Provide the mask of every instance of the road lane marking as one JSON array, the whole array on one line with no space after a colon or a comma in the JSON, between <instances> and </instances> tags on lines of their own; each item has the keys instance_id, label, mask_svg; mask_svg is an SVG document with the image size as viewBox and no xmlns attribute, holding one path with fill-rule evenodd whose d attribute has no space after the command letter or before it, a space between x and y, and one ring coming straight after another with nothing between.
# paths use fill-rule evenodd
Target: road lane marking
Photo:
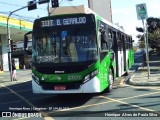
<instances>
[{"instance_id":1,"label":"road lane marking","mask_svg":"<svg viewBox=\"0 0 160 120\"><path fill-rule=\"evenodd\" d=\"M115 102L116 101L112 101L115 99L111 100L110 100L106 102L103 102L95 104L84 105L82 106L70 108L62 110L52 111L46 113L53 113L60 112L73 110L78 109L90 107L101 105L106 104L111 102ZM152 93L140 95L130 97L119 99L117 100L119 101L123 100L127 100L133 98L144 96L151 95L152 94L156 94L160 93L160 92L156 92ZM103 98L107 99L109 97L102 96L98 96L98 98L101 97L99 98Z\"/></svg>"},{"instance_id":2,"label":"road lane marking","mask_svg":"<svg viewBox=\"0 0 160 120\"><path fill-rule=\"evenodd\" d=\"M120 99L117 100L126 100L139 97L145 96L149 95L156 94L160 93L160 90L159 92L155 92L143 94L135 96L128 97ZM99 96L99 97L103 97L103 98L107 96ZM107 97L107 98L108 98L109 97Z\"/></svg>"},{"instance_id":3,"label":"road lane marking","mask_svg":"<svg viewBox=\"0 0 160 120\"><path fill-rule=\"evenodd\" d=\"M17 92L23 92L33 90L31 89L26 89L28 90L24 90L16 91ZM13 92L8 92L0 94L0 97L2 95L11 94Z\"/></svg>"},{"instance_id":4,"label":"road lane marking","mask_svg":"<svg viewBox=\"0 0 160 120\"><path fill-rule=\"evenodd\" d=\"M17 96L28 104L28 105L33 106L35 106L27 100L22 96L13 90L6 86L2 85L1 86L9 90L10 92L11 90L11 93L15 94Z\"/></svg>"},{"instance_id":5,"label":"road lane marking","mask_svg":"<svg viewBox=\"0 0 160 120\"><path fill-rule=\"evenodd\" d=\"M151 109L143 107L136 105L125 102L118 100L107 97L101 96L103 98L107 98L105 99L110 100L114 102L118 102L119 103L128 105L133 107L138 108L142 110L149 111L151 111L155 113L160 114L160 112L156 112L156 110Z\"/></svg>"},{"instance_id":6,"label":"road lane marking","mask_svg":"<svg viewBox=\"0 0 160 120\"><path fill-rule=\"evenodd\" d=\"M108 101L106 102L102 102L100 103L87 105L76 107L71 108L63 110L56 111L57 112L63 111L67 111L71 110L84 108L94 106L96 106L109 103L114 101ZM119 99L117 100L128 100L128 99L140 97L149 95L153 94L157 94L160 93L160 92L153 92L155 93L151 93L139 95L125 98ZM18 100L20 101L15 101L3 103L0 104L6 104L16 102L20 102L23 100ZM45 98L43 97L38 97L40 98L36 98L28 99L29 100L38 99ZM52 111L50 112L46 112L49 113L55 113L55 111ZM105 98L105 96L99 96L97 97L101 97ZM50 97L49 95L48 97ZM47 98L47 97L46 96L46 98Z\"/></svg>"},{"instance_id":7,"label":"road lane marking","mask_svg":"<svg viewBox=\"0 0 160 120\"><path fill-rule=\"evenodd\" d=\"M26 102L29 106L33 107L37 107L36 106L27 100L22 96L13 90L6 86L2 84L0 86L1 86L7 89L17 96L22 100ZM47 117L47 120L55 120L46 113L42 111L37 111L43 114L42 115L46 116L43 118ZM17 120L18 120L18 119L17 118Z\"/></svg>"},{"instance_id":8,"label":"road lane marking","mask_svg":"<svg viewBox=\"0 0 160 120\"><path fill-rule=\"evenodd\" d=\"M69 111L69 110L80 109L80 108L86 108L86 107L90 107L90 106L97 106L97 105L102 105L102 104L110 103L110 102L116 102L116 101L107 101L107 102L98 103L98 104L90 104L90 105L80 106L80 107L74 107L74 108L65 109ZM151 95L151 94L157 94L157 93L160 93L160 92L148 93L149 94L137 95L137 96L132 96L133 97L123 98L123 99L118 99L119 102L120 100L131 99L131 98L141 97L141 96ZM54 113L55 111L52 111L47 113ZM35 98L35 99L40 99L40 98ZM32 99L28 99L28 100L32 100ZM101 97L101 96L98 96L98 97ZM44 98L44 97L41 97L41 98ZM61 110L61 111L64 111L64 110ZM12 101L13 104L13 101ZM113 100L115 100L113 99ZM4 86L3 86L4 87ZM142 88L142 87L141 88ZM13 93L13 92L12 92ZM50 97L50 96L49 96ZM104 97L104 96L103 96ZM23 97L24 98L24 97ZM122 102L122 101L121 102ZM129 103L128 103L129 104ZM131 104L132 105L132 104ZM139 106L140 107L140 106ZM60 111L59 112L60 112Z\"/></svg>"},{"instance_id":9,"label":"road lane marking","mask_svg":"<svg viewBox=\"0 0 160 120\"><path fill-rule=\"evenodd\" d=\"M54 113L63 111L67 111L71 110L84 108L89 107L100 105L101 105L112 102L113 101L106 101L108 102L103 102L95 104L91 104L82 106L76 107L65 109L54 111L47 112L50 113Z\"/></svg>"}]
</instances>

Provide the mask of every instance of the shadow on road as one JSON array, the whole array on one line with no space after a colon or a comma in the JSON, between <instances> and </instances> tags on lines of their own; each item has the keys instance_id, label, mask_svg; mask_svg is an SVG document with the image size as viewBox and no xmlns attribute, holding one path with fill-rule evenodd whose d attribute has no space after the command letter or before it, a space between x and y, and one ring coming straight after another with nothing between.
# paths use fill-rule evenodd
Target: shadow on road
<instances>
[{"instance_id":1,"label":"shadow on road","mask_svg":"<svg viewBox=\"0 0 160 120\"><path fill-rule=\"evenodd\" d=\"M20 102L21 104L18 105L18 107L22 107L23 108L25 103L25 107L29 107L33 107L34 106L30 106L26 101L27 101L35 106L39 108L46 108L50 107L55 108L61 108L65 107L67 108L78 107L83 105L91 99L95 95L93 94L63 94L59 95L47 94L33 94L32 92L31 85L31 81L27 81L29 82L18 83L10 85L5 86L7 87L0 86L0 98L1 96L0 103L0 108L3 108L4 110L8 110L8 108L12 106L17 107L16 105ZM26 102L28 105L26 106ZM23 98L25 99L20 99ZM11 104L6 104L9 103ZM16 104L15 103L16 101Z\"/></svg>"}]
</instances>

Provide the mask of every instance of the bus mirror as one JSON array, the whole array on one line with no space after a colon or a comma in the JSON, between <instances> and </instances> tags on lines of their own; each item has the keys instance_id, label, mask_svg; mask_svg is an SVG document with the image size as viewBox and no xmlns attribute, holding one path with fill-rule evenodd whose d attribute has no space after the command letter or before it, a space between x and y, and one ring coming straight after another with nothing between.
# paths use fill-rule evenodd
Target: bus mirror
<instances>
[{"instance_id":1,"label":"bus mirror","mask_svg":"<svg viewBox=\"0 0 160 120\"><path fill-rule=\"evenodd\" d=\"M24 49L25 51L28 47L28 36L25 35L24 38Z\"/></svg>"},{"instance_id":2,"label":"bus mirror","mask_svg":"<svg viewBox=\"0 0 160 120\"><path fill-rule=\"evenodd\" d=\"M24 36L24 49L25 51L28 47L28 36L26 35L32 34L32 31L27 32Z\"/></svg>"}]
</instances>

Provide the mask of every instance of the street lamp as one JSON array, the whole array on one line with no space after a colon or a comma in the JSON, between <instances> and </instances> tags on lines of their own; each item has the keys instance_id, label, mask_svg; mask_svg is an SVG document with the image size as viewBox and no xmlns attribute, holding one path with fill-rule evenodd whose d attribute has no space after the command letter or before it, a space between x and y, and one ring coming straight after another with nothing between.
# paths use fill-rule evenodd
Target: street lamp
<instances>
[{"instance_id":1,"label":"street lamp","mask_svg":"<svg viewBox=\"0 0 160 120\"><path fill-rule=\"evenodd\" d=\"M8 22L9 24L9 19L12 14L18 11L28 7L32 5L26 5L28 6L24 6L20 8L10 12L8 17L7 18L7 33L9 45L9 64L10 66L9 67L10 71L11 81L13 81L12 74L12 67L11 54L11 44L10 31L9 25ZM33 3L36 4L40 2L38 2Z\"/></svg>"},{"instance_id":2,"label":"street lamp","mask_svg":"<svg viewBox=\"0 0 160 120\"><path fill-rule=\"evenodd\" d=\"M9 25L8 22L9 24L9 19L11 15L15 12L25 8L29 6L25 6L21 8L20 8L9 13L9 16L7 18L7 33L9 45L9 67L11 79L11 81L13 81L12 72L12 67L11 54L11 44L10 31Z\"/></svg>"}]
</instances>

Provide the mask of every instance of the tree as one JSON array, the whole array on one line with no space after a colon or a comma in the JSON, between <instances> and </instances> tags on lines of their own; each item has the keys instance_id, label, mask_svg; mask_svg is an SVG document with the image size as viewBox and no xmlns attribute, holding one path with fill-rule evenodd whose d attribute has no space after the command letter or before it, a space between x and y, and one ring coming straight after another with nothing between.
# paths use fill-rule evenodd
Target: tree
<instances>
[{"instance_id":1,"label":"tree","mask_svg":"<svg viewBox=\"0 0 160 120\"><path fill-rule=\"evenodd\" d=\"M148 37L149 35L148 41L151 48L156 48L159 52L160 50L160 33L159 35L157 31L152 32L154 33L149 33ZM159 32L160 32L160 31L159 30Z\"/></svg>"},{"instance_id":2,"label":"tree","mask_svg":"<svg viewBox=\"0 0 160 120\"><path fill-rule=\"evenodd\" d=\"M147 19L148 29L149 32L152 33L155 31L158 31L156 30L160 29L160 19L151 17Z\"/></svg>"},{"instance_id":3,"label":"tree","mask_svg":"<svg viewBox=\"0 0 160 120\"><path fill-rule=\"evenodd\" d=\"M139 44L139 48L144 48L145 46L144 41L140 41Z\"/></svg>"},{"instance_id":4,"label":"tree","mask_svg":"<svg viewBox=\"0 0 160 120\"><path fill-rule=\"evenodd\" d=\"M159 18L155 18L151 17L147 19L148 31L149 32L148 35L148 42L150 47L152 48L156 48L158 52L159 50L160 52L160 19ZM139 35L136 37L140 38L140 42L144 41L144 39L143 35ZM143 32L143 28L137 28L135 29L139 32Z\"/></svg>"}]
</instances>

